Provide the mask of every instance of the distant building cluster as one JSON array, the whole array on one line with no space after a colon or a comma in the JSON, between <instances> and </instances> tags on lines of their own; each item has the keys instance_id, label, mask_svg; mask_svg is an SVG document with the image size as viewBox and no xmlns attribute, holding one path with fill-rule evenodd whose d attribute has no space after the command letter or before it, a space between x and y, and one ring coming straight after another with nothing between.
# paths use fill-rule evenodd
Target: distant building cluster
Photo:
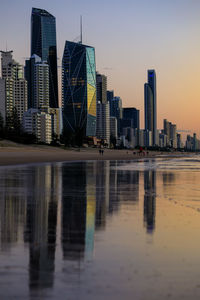
<instances>
[{"instance_id":1,"label":"distant building cluster","mask_svg":"<svg viewBox=\"0 0 200 300\"><path fill-rule=\"evenodd\" d=\"M16 62L13 58L13 51L1 51L0 105L0 114L6 128L14 127L17 121L23 131L36 137L37 141L49 144L53 141L63 141L67 144L90 144L108 147L120 147L133 148L138 147L179 149L184 148L180 135L177 131L176 125L164 119L163 129L157 130L157 105L156 72L152 70L147 70L147 81L144 85L144 129L140 129L140 111L134 107L123 107L121 97L115 95L114 90L107 90L107 77L103 74L96 72L95 48L82 43L82 33L80 42L65 41L62 63L62 104L59 108L58 90L57 54L56 37L56 22L55 17L43 9L33 8L31 19L31 49L30 58L25 61L25 67ZM185 147L188 150L195 151L200 149L200 142L194 133L193 137L187 136Z\"/></svg>"}]
</instances>

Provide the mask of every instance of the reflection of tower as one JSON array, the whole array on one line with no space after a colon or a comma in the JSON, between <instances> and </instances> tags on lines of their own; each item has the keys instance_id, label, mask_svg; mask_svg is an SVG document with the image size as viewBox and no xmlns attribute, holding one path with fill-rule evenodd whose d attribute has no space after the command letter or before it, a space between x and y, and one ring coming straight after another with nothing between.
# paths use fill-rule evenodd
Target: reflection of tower
<instances>
[{"instance_id":1,"label":"reflection of tower","mask_svg":"<svg viewBox=\"0 0 200 300\"><path fill-rule=\"evenodd\" d=\"M85 251L88 255L93 251L94 235L95 213L95 179L92 167L93 163L80 163L76 164L71 165L67 164L63 165L63 169L62 206L62 246L64 259L73 260L80 260L84 258Z\"/></svg>"},{"instance_id":2,"label":"reflection of tower","mask_svg":"<svg viewBox=\"0 0 200 300\"><path fill-rule=\"evenodd\" d=\"M118 188L118 192L120 196L120 201L133 201L134 203L138 202L139 198L139 171L132 171L132 172L125 170L118 170L118 182L117 186ZM128 195L132 195L131 197Z\"/></svg>"},{"instance_id":3,"label":"reflection of tower","mask_svg":"<svg viewBox=\"0 0 200 300\"><path fill-rule=\"evenodd\" d=\"M53 284L53 278L55 254L56 240L57 212L57 203L59 195L59 181L60 179L59 168L48 165L36 167L32 170L30 181L30 192L27 205L27 221L25 235L24 234L25 241L30 243L30 260L29 264L30 284L30 288L38 288L51 287Z\"/></svg>"},{"instance_id":4,"label":"reflection of tower","mask_svg":"<svg viewBox=\"0 0 200 300\"><path fill-rule=\"evenodd\" d=\"M62 211L62 246L64 259L73 260L79 260L83 258L85 249L85 241L86 219L86 163L79 163L77 164L73 163L73 165L69 164L63 165L62 172Z\"/></svg>"},{"instance_id":5,"label":"reflection of tower","mask_svg":"<svg viewBox=\"0 0 200 300\"><path fill-rule=\"evenodd\" d=\"M10 169L6 170L3 168L0 172L0 191L1 189L0 198L0 230L1 234L0 239L1 248L3 251L7 251L18 241L20 233L22 234L22 226L20 226L24 223L26 208L27 188L27 178L24 172L17 169L14 170Z\"/></svg>"},{"instance_id":6,"label":"reflection of tower","mask_svg":"<svg viewBox=\"0 0 200 300\"><path fill-rule=\"evenodd\" d=\"M150 171L144 171L144 222L148 233L152 233L154 231L155 227L155 219L156 199L156 171L154 170Z\"/></svg>"},{"instance_id":7,"label":"reflection of tower","mask_svg":"<svg viewBox=\"0 0 200 300\"><path fill-rule=\"evenodd\" d=\"M165 186L172 183L176 180L176 174L169 172L163 172L162 177L163 175L163 186Z\"/></svg>"},{"instance_id":8,"label":"reflection of tower","mask_svg":"<svg viewBox=\"0 0 200 300\"><path fill-rule=\"evenodd\" d=\"M94 246L94 242L95 224L95 220L96 200L96 183L95 178L96 174L96 170L94 166L94 163L87 163L87 174L86 172L87 178L87 184L86 188L87 194L87 198L86 219L86 232L85 236L86 248L85 250L88 258L92 255Z\"/></svg>"},{"instance_id":9,"label":"reflection of tower","mask_svg":"<svg viewBox=\"0 0 200 300\"><path fill-rule=\"evenodd\" d=\"M110 179L110 162L108 161L96 161L96 212L96 229L105 228L106 222L106 214L108 209L109 203L109 199Z\"/></svg>"},{"instance_id":10,"label":"reflection of tower","mask_svg":"<svg viewBox=\"0 0 200 300\"><path fill-rule=\"evenodd\" d=\"M117 171L118 162L116 161L111 161L109 164L110 173L109 180L110 185L109 190L109 209L108 207L109 214L113 214L113 212L118 211L119 206L119 202L118 185L118 169Z\"/></svg>"}]
</instances>

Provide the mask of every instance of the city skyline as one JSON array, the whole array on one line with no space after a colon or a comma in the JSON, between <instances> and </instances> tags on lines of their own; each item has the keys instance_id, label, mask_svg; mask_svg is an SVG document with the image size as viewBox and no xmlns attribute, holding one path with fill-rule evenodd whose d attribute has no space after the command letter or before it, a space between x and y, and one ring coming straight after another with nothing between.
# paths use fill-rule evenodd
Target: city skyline
<instances>
[{"instance_id":1,"label":"city skyline","mask_svg":"<svg viewBox=\"0 0 200 300\"><path fill-rule=\"evenodd\" d=\"M200 42L198 38L198 24L200 3L193 1L175 1L168 3L160 3L154 0L150 6L146 0L139 3L126 1L124 6L118 1L114 8L112 0L106 7L103 0L101 5L105 12L99 13L99 4L94 3L90 5L90 1L73 3L61 1L59 6L46 0L42 2L34 1L26 2L22 0L15 3L11 7L4 0L1 9L1 16L2 24L6 24L8 12L15 23L15 32L11 26L5 26L0 30L1 38L1 47L4 51L7 43L8 50L13 50L16 60L24 64L24 57L28 57L30 52L30 18L32 6L47 10L55 16L57 24L58 46L58 65L61 66L61 61L65 40L74 40L79 34L79 16L83 14L83 43L95 47L96 52L97 70L108 77L108 89L114 89L115 95L119 95L123 101L123 107L133 106L141 110L141 128L144 124L143 115L143 87L147 69L156 69L157 79L158 128L162 128L163 119L167 118L177 124L178 129L188 129L195 132L199 135L198 114L200 91L198 84L198 70L200 66L198 55L200 48ZM118 18L123 17L124 22L117 22ZM68 4L68 15L64 10ZM103 16L105 22L100 22ZM127 47L124 47L126 41Z\"/></svg>"}]
</instances>

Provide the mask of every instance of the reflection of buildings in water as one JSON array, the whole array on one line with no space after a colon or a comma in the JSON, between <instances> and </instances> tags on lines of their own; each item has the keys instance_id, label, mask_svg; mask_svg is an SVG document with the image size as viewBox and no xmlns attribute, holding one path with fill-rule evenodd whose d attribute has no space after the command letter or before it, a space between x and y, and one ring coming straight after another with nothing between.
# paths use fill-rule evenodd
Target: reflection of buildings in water
<instances>
[{"instance_id":1,"label":"reflection of buildings in water","mask_svg":"<svg viewBox=\"0 0 200 300\"><path fill-rule=\"evenodd\" d=\"M110 172L109 181L110 184L109 189L109 203L108 210L109 214L113 214L113 212L118 210L119 204L119 200L117 186L117 176L118 172L117 170L118 162L116 161L112 161L110 162L109 163L109 168Z\"/></svg>"},{"instance_id":2,"label":"reflection of buildings in water","mask_svg":"<svg viewBox=\"0 0 200 300\"><path fill-rule=\"evenodd\" d=\"M96 220L95 225L96 229L104 229L106 225L106 216L109 205L109 201L110 179L110 162L108 161L97 161L95 162L96 172Z\"/></svg>"},{"instance_id":3,"label":"reflection of buildings in water","mask_svg":"<svg viewBox=\"0 0 200 300\"><path fill-rule=\"evenodd\" d=\"M87 184L86 188L87 194L87 198L86 219L86 229L85 240L86 244L85 251L88 259L92 256L94 247L94 241L95 225L95 221L96 201L96 182L95 178L96 174L96 170L95 165L91 164L92 163L87 163Z\"/></svg>"},{"instance_id":4,"label":"reflection of buildings in water","mask_svg":"<svg viewBox=\"0 0 200 300\"><path fill-rule=\"evenodd\" d=\"M24 168L20 169L10 169L6 170L3 168L0 173L0 187L1 191L0 196L0 230L1 250L6 251L12 247L14 243L18 241L20 234L23 236L23 225L25 218L26 207L27 189L27 179L26 172L24 172Z\"/></svg>"},{"instance_id":5,"label":"reflection of buildings in water","mask_svg":"<svg viewBox=\"0 0 200 300\"><path fill-rule=\"evenodd\" d=\"M29 283L31 288L39 288L50 287L53 285L54 275L54 266L56 242L57 212L57 205L59 196L60 182L61 179L59 167L57 166L45 165L47 166L40 166L32 168L32 175L29 179L29 193L27 201L27 214L26 229L24 235L25 242L29 242L30 251L29 272Z\"/></svg>"},{"instance_id":6,"label":"reflection of buildings in water","mask_svg":"<svg viewBox=\"0 0 200 300\"><path fill-rule=\"evenodd\" d=\"M163 178L163 184L164 186L168 184L172 183L176 180L176 176L175 173L169 172L163 172L162 176Z\"/></svg>"},{"instance_id":7,"label":"reflection of buildings in water","mask_svg":"<svg viewBox=\"0 0 200 300\"><path fill-rule=\"evenodd\" d=\"M67 164L63 165L62 172L63 183L62 190L62 246L64 259L73 260L80 260L84 258L84 255L93 252L94 235L95 213L95 178L92 166L94 164L85 162L71 165Z\"/></svg>"},{"instance_id":8,"label":"reflection of buildings in water","mask_svg":"<svg viewBox=\"0 0 200 300\"><path fill-rule=\"evenodd\" d=\"M144 223L146 227L148 233L152 233L154 231L155 227L155 220L156 200L156 171L154 170L150 170L152 171L144 171Z\"/></svg>"},{"instance_id":9,"label":"reflection of buildings in water","mask_svg":"<svg viewBox=\"0 0 200 300\"><path fill-rule=\"evenodd\" d=\"M130 201L134 203L138 202L139 198L139 171L128 171L124 170L118 172L118 188L120 193L120 197L121 201ZM131 196L131 197L129 196L130 194ZM128 198L127 196L128 194Z\"/></svg>"},{"instance_id":10,"label":"reflection of buildings in water","mask_svg":"<svg viewBox=\"0 0 200 300\"><path fill-rule=\"evenodd\" d=\"M111 162L110 183L110 188L111 186L109 198L109 213L112 213L119 210L119 206L121 202L130 201L132 202L130 203L137 203L139 200L139 171L132 171L122 170L118 169L118 166L121 166L121 163L117 161L113 162Z\"/></svg>"}]
</instances>

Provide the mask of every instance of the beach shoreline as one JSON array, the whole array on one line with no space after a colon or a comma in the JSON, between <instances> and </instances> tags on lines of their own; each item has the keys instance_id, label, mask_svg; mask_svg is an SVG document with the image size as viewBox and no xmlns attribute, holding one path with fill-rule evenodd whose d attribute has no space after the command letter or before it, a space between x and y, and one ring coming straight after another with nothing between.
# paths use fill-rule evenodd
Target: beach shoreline
<instances>
[{"instance_id":1,"label":"beach shoreline","mask_svg":"<svg viewBox=\"0 0 200 300\"><path fill-rule=\"evenodd\" d=\"M62 148L43 145L15 145L11 146L0 146L0 166L5 166L26 164L39 163L67 162L71 161L108 160L123 160L130 161L130 160L154 158L159 157L167 158L180 157L192 155L190 153L178 152L168 152L150 151L146 151L140 154L138 150L126 150L104 149L104 153L100 154L98 148L74 148L62 149Z\"/></svg>"}]
</instances>

